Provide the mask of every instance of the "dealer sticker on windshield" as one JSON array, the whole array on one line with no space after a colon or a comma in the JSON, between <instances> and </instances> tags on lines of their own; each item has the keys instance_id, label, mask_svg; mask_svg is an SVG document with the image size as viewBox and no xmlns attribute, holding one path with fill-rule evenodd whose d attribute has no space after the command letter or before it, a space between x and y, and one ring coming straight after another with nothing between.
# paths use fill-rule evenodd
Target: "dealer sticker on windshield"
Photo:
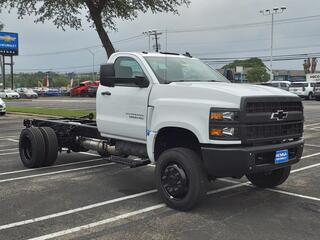
<instances>
[{"instance_id":1,"label":"dealer sticker on windshield","mask_svg":"<svg viewBox=\"0 0 320 240\"><path fill-rule=\"evenodd\" d=\"M280 150L276 151L275 158L275 164L280 164L288 162L289 158L288 150L287 149L285 150Z\"/></svg>"}]
</instances>

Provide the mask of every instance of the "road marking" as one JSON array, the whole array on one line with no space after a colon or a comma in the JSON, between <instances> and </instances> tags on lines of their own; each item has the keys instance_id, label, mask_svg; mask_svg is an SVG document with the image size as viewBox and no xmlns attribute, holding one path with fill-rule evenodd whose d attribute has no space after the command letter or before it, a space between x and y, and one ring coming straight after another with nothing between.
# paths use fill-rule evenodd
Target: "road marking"
<instances>
[{"instance_id":1,"label":"road marking","mask_svg":"<svg viewBox=\"0 0 320 240\"><path fill-rule=\"evenodd\" d=\"M100 158L98 159L94 159L83 161L71 163L65 164L56 165L47 167L43 167L39 169L40 168L31 169L27 169L19 170L15 171L7 172L0 173L0 176L13 174L27 172L35 171L39 170L48 169L53 169L55 168L68 166L77 165L84 163L88 163L93 162L104 160L105 159Z\"/></svg>"},{"instance_id":2,"label":"road marking","mask_svg":"<svg viewBox=\"0 0 320 240\"><path fill-rule=\"evenodd\" d=\"M320 125L320 123L312 123L314 124L310 124L304 125L304 127L315 126L316 125Z\"/></svg>"},{"instance_id":3,"label":"road marking","mask_svg":"<svg viewBox=\"0 0 320 240\"><path fill-rule=\"evenodd\" d=\"M58 171L46 173L32 175L19 177L6 179L0 180L0 183L9 182L19 180L32 178L46 176L57 174L64 173L72 172L81 170L92 169L106 166L110 165L114 165L116 163L105 163L107 164L102 164L91 166L78 168L65 170Z\"/></svg>"},{"instance_id":4,"label":"road marking","mask_svg":"<svg viewBox=\"0 0 320 240\"><path fill-rule=\"evenodd\" d=\"M9 149L4 149L0 150L0 152L10 151L17 150L19 149L17 148L13 148Z\"/></svg>"},{"instance_id":5,"label":"road marking","mask_svg":"<svg viewBox=\"0 0 320 240\"><path fill-rule=\"evenodd\" d=\"M320 152L319 152L317 153L316 153L308 155L302 157L301 159L304 159L316 156L320 155Z\"/></svg>"},{"instance_id":6,"label":"road marking","mask_svg":"<svg viewBox=\"0 0 320 240\"><path fill-rule=\"evenodd\" d=\"M306 199L312 200L315 201L320 201L320 198L313 197L305 195L293 193L277 189L268 189L270 188L266 189L267 190L273 192L279 193L287 195L301 198Z\"/></svg>"},{"instance_id":7,"label":"road marking","mask_svg":"<svg viewBox=\"0 0 320 240\"><path fill-rule=\"evenodd\" d=\"M315 164L301 168L293 170L290 172L293 173L299 172L313 168L318 167L320 166L320 163L316 164Z\"/></svg>"},{"instance_id":8,"label":"road marking","mask_svg":"<svg viewBox=\"0 0 320 240\"><path fill-rule=\"evenodd\" d=\"M313 147L320 148L320 146L318 145L308 144L304 144L304 146Z\"/></svg>"},{"instance_id":9,"label":"road marking","mask_svg":"<svg viewBox=\"0 0 320 240\"><path fill-rule=\"evenodd\" d=\"M4 153L0 154L0 156L12 155L20 153L18 152L11 152L9 153Z\"/></svg>"},{"instance_id":10,"label":"road marking","mask_svg":"<svg viewBox=\"0 0 320 240\"><path fill-rule=\"evenodd\" d=\"M50 219L67 215L95 208L123 201L128 200L133 198L137 198L142 196L147 195L154 193L158 192L157 191L156 189L152 189L154 190L147 191L140 193L118 198L94 204L89 205L82 207L53 214L48 215L23 221L12 223L5 225L0 226L0 230L2 230L20 226L28 224L42 221Z\"/></svg>"},{"instance_id":11,"label":"road marking","mask_svg":"<svg viewBox=\"0 0 320 240\"><path fill-rule=\"evenodd\" d=\"M4 137L0 137L0 140L6 140L8 138L16 138L20 136L2 136Z\"/></svg>"},{"instance_id":12,"label":"road marking","mask_svg":"<svg viewBox=\"0 0 320 240\"><path fill-rule=\"evenodd\" d=\"M80 226L49 234L34 238L28 240L45 240L63 236L66 235L84 230L103 225L120 220L128 218L134 216L149 212L162 208L167 206L164 204L160 204L145 208L135 211L109 218L96 222ZM243 186L243 184L239 184L237 185L231 186L215 190L208 193L208 195L209 195L226 191L230 189L238 188Z\"/></svg>"}]
</instances>

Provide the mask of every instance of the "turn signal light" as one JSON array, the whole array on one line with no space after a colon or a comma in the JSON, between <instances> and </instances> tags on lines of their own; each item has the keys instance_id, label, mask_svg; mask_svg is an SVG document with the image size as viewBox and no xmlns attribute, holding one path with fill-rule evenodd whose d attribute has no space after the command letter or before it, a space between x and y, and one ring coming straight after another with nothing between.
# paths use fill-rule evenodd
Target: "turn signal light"
<instances>
[{"instance_id":1,"label":"turn signal light","mask_svg":"<svg viewBox=\"0 0 320 240\"><path fill-rule=\"evenodd\" d=\"M224 117L222 112L212 112L210 116L210 119L213 120L223 120L224 118Z\"/></svg>"}]
</instances>

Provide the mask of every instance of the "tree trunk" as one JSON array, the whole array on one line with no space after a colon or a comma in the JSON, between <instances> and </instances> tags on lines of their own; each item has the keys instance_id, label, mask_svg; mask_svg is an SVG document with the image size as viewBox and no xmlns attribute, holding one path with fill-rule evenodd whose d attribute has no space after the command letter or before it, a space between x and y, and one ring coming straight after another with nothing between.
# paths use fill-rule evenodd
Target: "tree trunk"
<instances>
[{"instance_id":1,"label":"tree trunk","mask_svg":"<svg viewBox=\"0 0 320 240\"><path fill-rule=\"evenodd\" d=\"M115 50L111 41L108 35L103 26L101 15L101 10L95 7L91 1L86 1L92 19L95 25L96 29L97 32L99 36L103 46L105 49L107 56L110 57L114 52L115 54Z\"/></svg>"}]
</instances>

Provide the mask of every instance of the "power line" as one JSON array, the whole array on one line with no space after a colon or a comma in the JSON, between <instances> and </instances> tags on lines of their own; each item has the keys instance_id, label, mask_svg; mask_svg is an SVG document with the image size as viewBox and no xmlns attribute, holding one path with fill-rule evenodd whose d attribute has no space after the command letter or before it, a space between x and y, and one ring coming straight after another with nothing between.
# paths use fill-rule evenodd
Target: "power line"
<instances>
[{"instance_id":1,"label":"power line","mask_svg":"<svg viewBox=\"0 0 320 240\"><path fill-rule=\"evenodd\" d=\"M168 33L173 33L171 34L178 33L188 33L192 32L211 31L223 30L236 29L243 28L256 27L269 25L272 24L268 21L263 21L259 22L256 22L240 24L235 24L220 26L199 27L199 28L180 29L174 30L169 30ZM283 19L275 21L273 21L277 24L283 24L300 22L311 21L320 20L320 15L311 15L313 16L308 16L291 18Z\"/></svg>"},{"instance_id":2,"label":"power line","mask_svg":"<svg viewBox=\"0 0 320 240\"><path fill-rule=\"evenodd\" d=\"M260 49L237 50L229 51L213 52L207 53L209 52L203 53L193 53L194 55L199 56L204 56L214 54L225 54L236 53L253 52L261 52L270 50L266 48L262 48ZM300 49L311 48L316 47L320 47L320 44L315 44L311 45L304 45L288 47L284 47L274 48L276 50L283 50Z\"/></svg>"},{"instance_id":3,"label":"power line","mask_svg":"<svg viewBox=\"0 0 320 240\"><path fill-rule=\"evenodd\" d=\"M73 49L67 50L56 51L52 52L48 52L33 54L23 54L18 56L25 57L35 57L42 56L57 55L71 53L83 51L87 51L88 49L92 49L101 47L102 49L103 45L99 44L101 45L96 45L80 48ZM138 35L112 42L115 44L120 43L131 41L132 41L144 38L144 35L140 34Z\"/></svg>"}]
</instances>

